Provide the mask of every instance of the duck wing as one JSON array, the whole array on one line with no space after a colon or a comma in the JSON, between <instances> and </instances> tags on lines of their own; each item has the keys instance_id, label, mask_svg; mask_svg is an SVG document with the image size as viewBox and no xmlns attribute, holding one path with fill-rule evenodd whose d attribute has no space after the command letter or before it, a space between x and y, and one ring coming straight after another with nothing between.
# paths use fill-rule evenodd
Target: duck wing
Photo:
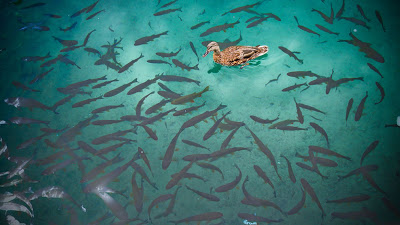
<instances>
[{"instance_id":1,"label":"duck wing","mask_svg":"<svg viewBox=\"0 0 400 225\"><path fill-rule=\"evenodd\" d=\"M234 52L234 54L238 55L239 58L250 58L259 52L259 49L255 47L249 46L241 46L241 48L236 49Z\"/></svg>"}]
</instances>

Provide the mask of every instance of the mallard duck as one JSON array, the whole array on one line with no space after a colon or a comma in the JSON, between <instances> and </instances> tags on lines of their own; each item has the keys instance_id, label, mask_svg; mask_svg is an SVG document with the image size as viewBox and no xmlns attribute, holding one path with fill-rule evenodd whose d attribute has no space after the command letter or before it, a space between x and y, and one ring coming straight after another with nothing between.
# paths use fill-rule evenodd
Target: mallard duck
<instances>
[{"instance_id":1,"label":"mallard duck","mask_svg":"<svg viewBox=\"0 0 400 225\"><path fill-rule=\"evenodd\" d=\"M260 45L254 47L252 46L231 46L221 51L219 46L217 42L211 42L207 45L207 49L203 57L212 51L214 51L213 56L214 61L219 64L226 66L234 66L241 65L240 69L249 64L247 62L258 57L263 55L267 53L269 49L268 46L264 45L260 46Z\"/></svg>"}]
</instances>

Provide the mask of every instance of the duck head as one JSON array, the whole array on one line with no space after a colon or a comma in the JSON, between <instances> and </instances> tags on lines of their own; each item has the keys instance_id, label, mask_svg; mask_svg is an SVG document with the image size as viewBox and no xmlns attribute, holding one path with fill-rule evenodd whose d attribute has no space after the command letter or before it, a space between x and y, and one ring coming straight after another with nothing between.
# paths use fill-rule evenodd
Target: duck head
<instances>
[{"instance_id":1,"label":"duck head","mask_svg":"<svg viewBox=\"0 0 400 225\"><path fill-rule=\"evenodd\" d=\"M207 50L206 51L204 55L203 53L203 57L207 56L211 51L216 51L218 54L220 51L220 49L218 43L213 41L214 42L210 42L207 46Z\"/></svg>"}]
</instances>

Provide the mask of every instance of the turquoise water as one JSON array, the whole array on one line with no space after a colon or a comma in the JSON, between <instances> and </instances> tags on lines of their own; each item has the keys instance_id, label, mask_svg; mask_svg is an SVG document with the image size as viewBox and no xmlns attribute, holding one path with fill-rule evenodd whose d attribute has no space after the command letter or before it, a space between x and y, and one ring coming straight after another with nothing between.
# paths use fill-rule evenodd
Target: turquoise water
<instances>
[{"instance_id":1,"label":"turquoise water","mask_svg":"<svg viewBox=\"0 0 400 225\"><path fill-rule=\"evenodd\" d=\"M400 115L400 96L397 92L399 65L399 18L396 1L354 1L346 0L342 17L353 17L365 22L369 29L346 20L335 18L344 1L294 0L288 1L266 0L250 8L256 1L177 1L163 8L168 1L119 1L99 1L90 12L71 17L76 12L91 5L95 2L71 1L48 1L34 7L22 9L38 2L18 1L1 3L1 42L0 65L2 73L0 95L2 100L0 116L7 124L0 125L1 146L7 146L8 151L0 156L0 173L13 170L25 160L32 158L22 171L32 182L17 175L8 179L7 174L0 177L1 186L15 180L22 180L19 184L0 188L0 195L5 196L9 192L31 198L33 212L25 202L16 199L9 202L24 206L33 213L33 218L24 212L2 211L0 223L7 224L7 214L26 224L88 224L105 215L110 216L100 224L111 224L126 216L140 219L130 224L168 224L195 215L212 212L219 217L208 224L252 224L255 220L241 218L237 214L246 213L274 220L282 220L280 224L395 224L400 222L399 185L400 163L398 149L399 127L393 126ZM220 150L221 145L232 131L219 128L207 141L202 138L215 122L228 112L227 119L246 124L238 128L227 148L242 147L247 149L212 160L199 160L198 163L209 163L219 168L223 174L193 164L174 188L165 188L173 175L189 164L183 157L195 154L210 154ZM238 45L247 46L268 45L268 53L253 60L246 67L222 67L213 62L212 53L203 58L207 48L201 44L205 41L232 42L241 38ZM113 206L108 206L94 191L84 192L86 186L129 162L141 147L150 162L151 172L142 158L135 161L158 189L143 181L143 200L132 194L132 176L135 170L129 166L112 178L106 186L124 194L108 193L115 201ZM34 99L49 107L69 95L56 90L81 81L99 78L106 75L106 79L80 87L91 94L77 94L69 101L57 108L58 115L51 110L19 108L6 104L5 99L19 97ZM77 157L85 157L80 166L76 161L48 175L41 175L44 170L58 163L73 159L71 155L65 154L49 164L41 165L40 160L61 151L78 148L81 140L97 150L123 142L127 139L134 140L101 157L80 149L73 151ZM119 120L123 116L136 115L136 107L142 98L155 91L145 99L141 108L141 115L148 118L175 108L179 110L205 103L203 107L182 116L173 116L174 111L147 126L156 134L158 140L151 139L143 127L135 125L147 120L127 121L100 126L91 123L97 120ZM164 99L158 92L163 90L157 83L161 83L181 96L201 91L209 85L209 91L181 106L168 103L153 114L144 114L147 109ZM87 52L84 48L93 48L106 55L107 48L103 47L121 39L115 54L118 69L143 54L143 57L122 73L103 64L95 65L99 55ZM25 141L43 135L44 124L17 125L12 123L13 116L49 121L49 128L62 130L46 136L22 149L17 148ZM338 163L331 168L296 157L296 153L309 157L309 146L319 146L350 158L351 160L314 152L312 161L328 159ZM126 95L132 88L160 74L181 76L195 80L200 84L158 80L138 93ZM289 126L303 129L294 131L267 128L279 121L298 120L298 111L294 99L298 103L314 107L324 114L299 107L305 122L294 121ZM153 206L149 220L148 209L153 200L162 195L174 194L179 186L173 210L167 217L154 218L168 208L170 200ZM281 90L296 84L309 83L317 78L307 76L298 78L288 76L296 71L310 71L329 80L319 85L305 85L288 92ZM33 200L33 192L52 186L63 189L73 199L40 197ZM72 107L75 103L100 96L135 79L138 80L116 96L102 98L81 107ZM216 114L179 133L183 124L199 114L216 109L220 104L227 105ZM122 159L108 166L89 182L81 183L81 178L98 165L119 155ZM350 32L363 42L362 48L379 53L384 59L383 63L368 56L357 47L338 40L351 40ZM132 128L136 130L107 143L96 145L91 141L104 135ZM82 45L88 33L93 30L85 46L68 52L58 52L65 47L51 36L66 40L77 40L76 46ZM73 129L80 122L92 117L92 111L100 107L120 104L124 106L101 113L80 129ZM211 27L239 21L234 27L202 37L199 35ZM179 132L171 164L163 170L167 148ZM261 13L272 13L280 19L269 18L254 27L247 28L251 16L266 17ZM234 181L239 172L235 165L241 170L241 180L227 192L215 192L217 187ZM339 176L343 176L354 170L370 165L377 165L374 170L339 180ZM334 200L362 195L369 200L347 203L327 203L327 200ZM55 58L61 53L78 66L57 62L47 67L42 64ZM218 197L220 201L210 201L189 190L186 186ZM165 32L169 32L143 45L134 45L138 39ZM333 87L327 95L325 88L342 78L362 78ZM272 182L276 193L255 171L254 165L259 166ZM334 12L333 24L327 23L313 8L329 16L332 4ZM302 200L303 190L307 190L305 202L294 215L286 214ZM260 145L269 149L276 162L276 171L269 157L259 150ZM52 56L36 63L22 58L30 56L46 56L47 52ZM184 70L174 65L173 58L191 67L198 65L198 69ZM329 139L329 148L325 138L309 124L315 123L325 131ZM247 198L253 205L244 204L243 182L248 193L260 201ZM281 155L285 155L290 162L296 179L295 184L290 180L287 161ZM367 91L367 97L359 120L355 121L357 110ZM12 84L14 80L40 92L25 91ZM250 116L271 120L277 118L275 122L264 125L253 120ZM282 46L294 53L303 63L296 61L278 47ZM301 168L295 163L303 163L319 171L325 178L312 171ZM156 52L169 53L179 51L178 55L168 58L159 57ZM50 28L46 32L31 28L29 22ZM295 15L300 25L317 32L320 36L306 32L297 26ZM223 14L241 6L249 6L247 11ZM115 79L119 80L97 89L91 89L97 84ZM204 146L209 150L185 144L182 140L188 140ZM180 9L158 17L152 14L169 9ZM329 34L317 28L315 23L340 34ZM360 161L367 148L376 141L376 147ZM314 192L326 216L321 217L321 210L312 198ZM35 82L29 83L38 75L52 69L47 75ZM354 101L346 122L346 110L351 97ZM341 219L338 213L350 213L354 219ZM380 104L381 96L376 81L384 88L385 96ZM171 65L149 63L148 60L163 60ZM142 202L143 211L138 213L134 202ZM375 13L376 9L382 17L385 32ZM361 6L369 22L358 12L357 5ZM190 28L204 21L210 21L197 29ZM76 27L64 32L59 27L65 29L76 22ZM136 183L140 188L141 182L140 174L136 174ZM367 63L378 69L384 78L371 69ZM262 141L256 143L249 129ZM89 15L106 9L87 21ZM70 139L64 139L68 132L73 134ZM194 45L199 61L189 43ZM60 19L44 14L60 15ZM303 180L311 186L313 193L307 187ZM271 207L266 201L274 203L277 207ZM277 78L280 73L279 79L266 85L269 81ZM195 179L192 173L203 179Z\"/></svg>"}]
</instances>

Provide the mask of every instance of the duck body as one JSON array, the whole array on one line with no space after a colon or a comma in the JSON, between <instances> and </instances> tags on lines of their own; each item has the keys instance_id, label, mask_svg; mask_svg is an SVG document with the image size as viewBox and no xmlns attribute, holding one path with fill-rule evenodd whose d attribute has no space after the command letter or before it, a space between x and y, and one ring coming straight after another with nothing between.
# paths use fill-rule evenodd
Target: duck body
<instances>
[{"instance_id":1,"label":"duck body","mask_svg":"<svg viewBox=\"0 0 400 225\"><path fill-rule=\"evenodd\" d=\"M213 50L213 58L215 62L221 65L226 66L234 66L241 65L241 69L242 68L247 65L249 61L263 55L267 53L269 49L268 46L262 45L264 46L232 46L225 49L221 52L217 42L210 42L207 47L207 52L202 56L204 57Z\"/></svg>"}]
</instances>

